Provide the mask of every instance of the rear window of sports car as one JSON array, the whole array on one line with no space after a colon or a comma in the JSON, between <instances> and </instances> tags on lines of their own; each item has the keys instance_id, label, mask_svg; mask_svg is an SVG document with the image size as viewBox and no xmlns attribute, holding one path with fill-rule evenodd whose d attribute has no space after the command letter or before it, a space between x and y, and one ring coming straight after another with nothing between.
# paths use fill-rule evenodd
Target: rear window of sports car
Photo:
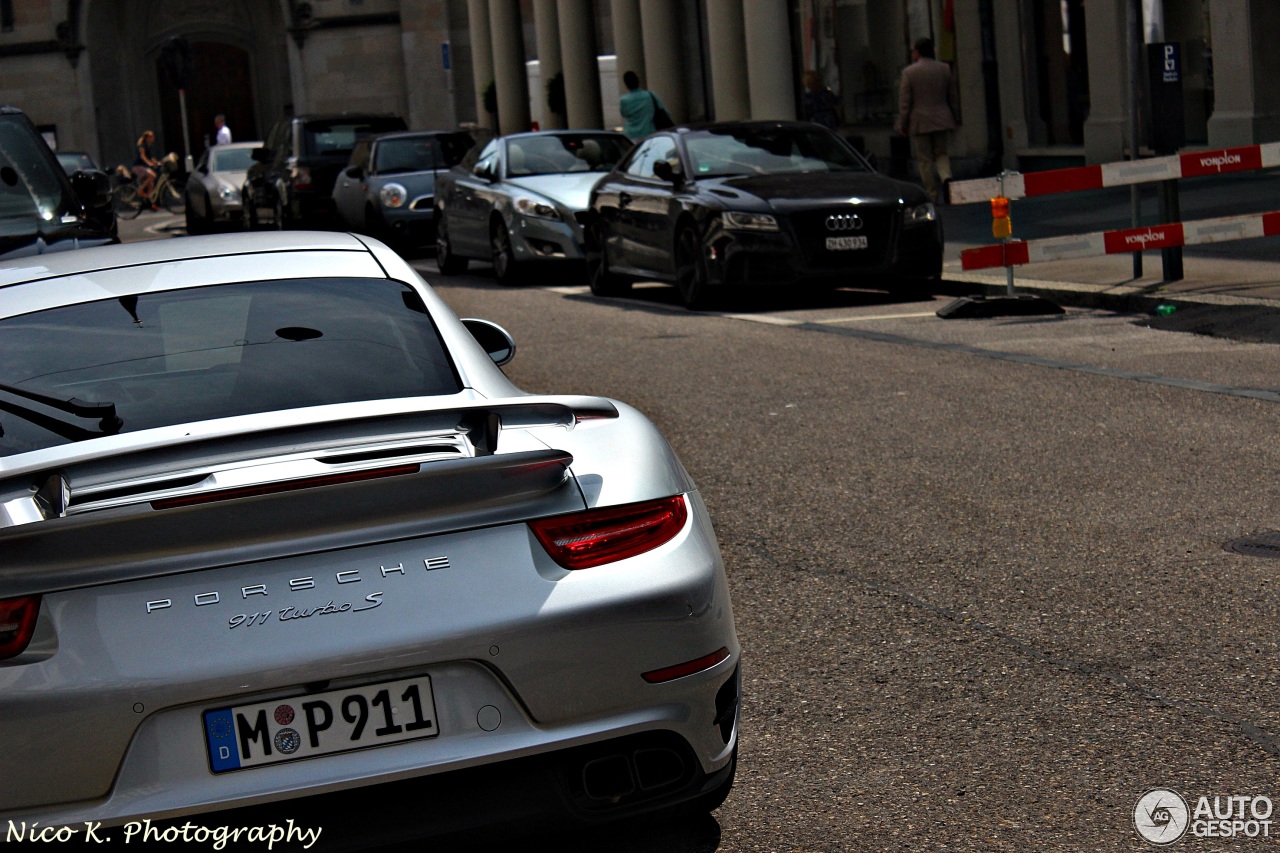
<instances>
[{"instance_id":1,"label":"rear window of sports car","mask_svg":"<svg viewBox=\"0 0 1280 853\"><path fill-rule=\"evenodd\" d=\"M122 433L172 424L268 411L365 400L455 394L462 389L442 341L417 292L400 282L371 279L311 279L241 283L151 293L66 306L0 320L0 457L106 434L98 414L66 411L17 392L85 403L113 403Z\"/></svg>"}]
</instances>

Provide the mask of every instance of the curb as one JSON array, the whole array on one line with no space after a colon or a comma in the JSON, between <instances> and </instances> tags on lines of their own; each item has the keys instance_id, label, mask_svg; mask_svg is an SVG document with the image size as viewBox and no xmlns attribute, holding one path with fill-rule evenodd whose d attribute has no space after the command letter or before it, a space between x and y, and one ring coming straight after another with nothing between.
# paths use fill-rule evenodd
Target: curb
<instances>
[{"instance_id":1,"label":"curb","mask_svg":"<svg viewBox=\"0 0 1280 853\"><path fill-rule=\"evenodd\" d=\"M1122 313L1153 314L1159 304L1230 306L1259 306L1276 307L1276 300L1190 292L1166 291L1160 283L1145 286L1103 285L1015 278L1015 291L1045 297L1063 306L1104 310ZM947 295L960 296L973 295L975 290L985 296L1000 296L1006 293L1006 278L1005 274L960 273L945 272L940 289Z\"/></svg>"}]
</instances>

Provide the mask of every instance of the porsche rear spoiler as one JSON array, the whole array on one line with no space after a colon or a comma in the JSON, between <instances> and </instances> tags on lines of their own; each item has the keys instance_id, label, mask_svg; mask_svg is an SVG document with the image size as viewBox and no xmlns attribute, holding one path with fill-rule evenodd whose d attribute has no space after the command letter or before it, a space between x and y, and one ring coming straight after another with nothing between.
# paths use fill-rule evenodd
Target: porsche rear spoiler
<instances>
[{"instance_id":1,"label":"porsche rear spoiler","mask_svg":"<svg viewBox=\"0 0 1280 853\"><path fill-rule=\"evenodd\" d=\"M584 509L584 498L568 473L572 455L553 449L498 453L502 429L553 427L571 429L584 420L618 417L614 403L600 397L531 396L486 400L458 397L368 401L252 415L144 430L55 447L0 461L0 505L0 598L202 569L509 522ZM236 489L221 486L218 474L268 471L268 476ZM273 474L304 458L325 470L319 476Z\"/></svg>"},{"instance_id":2,"label":"porsche rear spoiler","mask_svg":"<svg viewBox=\"0 0 1280 853\"><path fill-rule=\"evenodd\" d=\"M39 487L48 473L85 466L93 467L121 456L168 456L190 450L189 445L200 444L210 448L227 445L286 446L341 440L358 443L379 432L398 433L419 424L431 425L419 428L456 429L468 434L478 456L495 453L501 428L572 427L582 421L618 417L618 411L609 399L587 396L530 396L483 400L427 397L355 402L255 414L122 433L103 440L82 441L0 460L0 487L23 475L31 476L30 484ZM288 415L288 425L280 425L281 415Z\"/></svg>"},{"instance_id":3,"label":"porsche rear spoiler","mask_svg":"<svg viewBox=\"0 0 1280 853\"><path fill-rule=\"evenodd\" d=\"M484 527L584 509L585 501L568 471L573 456L551 449L482 456L370 470L367 478L312 487L290 487L273 492L223 496L162 509L149 502L0 528L0 598L37 594L405 539L462 529Z\"/></svg>"}]
</instances>

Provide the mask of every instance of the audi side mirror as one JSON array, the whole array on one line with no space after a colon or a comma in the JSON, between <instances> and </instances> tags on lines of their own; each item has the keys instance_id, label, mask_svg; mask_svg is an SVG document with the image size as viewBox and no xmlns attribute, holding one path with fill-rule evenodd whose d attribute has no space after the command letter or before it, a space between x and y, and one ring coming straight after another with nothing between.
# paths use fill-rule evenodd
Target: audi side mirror
<instances>
[{"instance_id":1,"label":"audi side mirror","mask_svg":"<svg viewBox=\"0 0 1280 853\"><path fill-rule=\"evenodd\" d=\"M683 176L681 169L676 165L666 160L661 160L654 163L653 170L655 176L660 179L674 184L678 184L682 182Z\"/></svg>"}]
</instances>

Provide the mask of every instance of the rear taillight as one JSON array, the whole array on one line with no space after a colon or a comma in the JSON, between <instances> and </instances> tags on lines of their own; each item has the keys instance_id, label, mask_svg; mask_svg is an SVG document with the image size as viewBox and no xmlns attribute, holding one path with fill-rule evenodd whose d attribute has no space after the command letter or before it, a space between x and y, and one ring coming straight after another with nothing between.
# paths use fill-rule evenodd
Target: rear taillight
<instances>
[{"instance_id":1,"label":"rear taillight","mask_svg":"<svg viewBox=\"0 0 1280 853\"><path fill-rule=\"evenodd\" d=\"M12 658L24 651L33 636L40 605L40 596L29 596L17 598L0 599L0 660Z\"/></svg>"},{"instance_id":2,"label":"rear taillight","mask_svg":"<svg viewBox=\"0 0 1280 853\"><path fill-rule=\"evenodd\" d=\"M682 495L647 502L594 510L530 522L530 528L547 552L559 565L571 570L588 568L628 558L651 550L674 538L684 527L688 514L686 502Z\"/></svg>"},{"instance_id":3,"label":"rear taillight","mask_svg":"<svg viewBox=\"0 0 1280 853\"><path fill-rule=\"evenodd\" d=\"M309 167L301 166L296 166L294 172L294 189L310 189L312 184L311 171Z\"/></svg>"}]
</instances>

